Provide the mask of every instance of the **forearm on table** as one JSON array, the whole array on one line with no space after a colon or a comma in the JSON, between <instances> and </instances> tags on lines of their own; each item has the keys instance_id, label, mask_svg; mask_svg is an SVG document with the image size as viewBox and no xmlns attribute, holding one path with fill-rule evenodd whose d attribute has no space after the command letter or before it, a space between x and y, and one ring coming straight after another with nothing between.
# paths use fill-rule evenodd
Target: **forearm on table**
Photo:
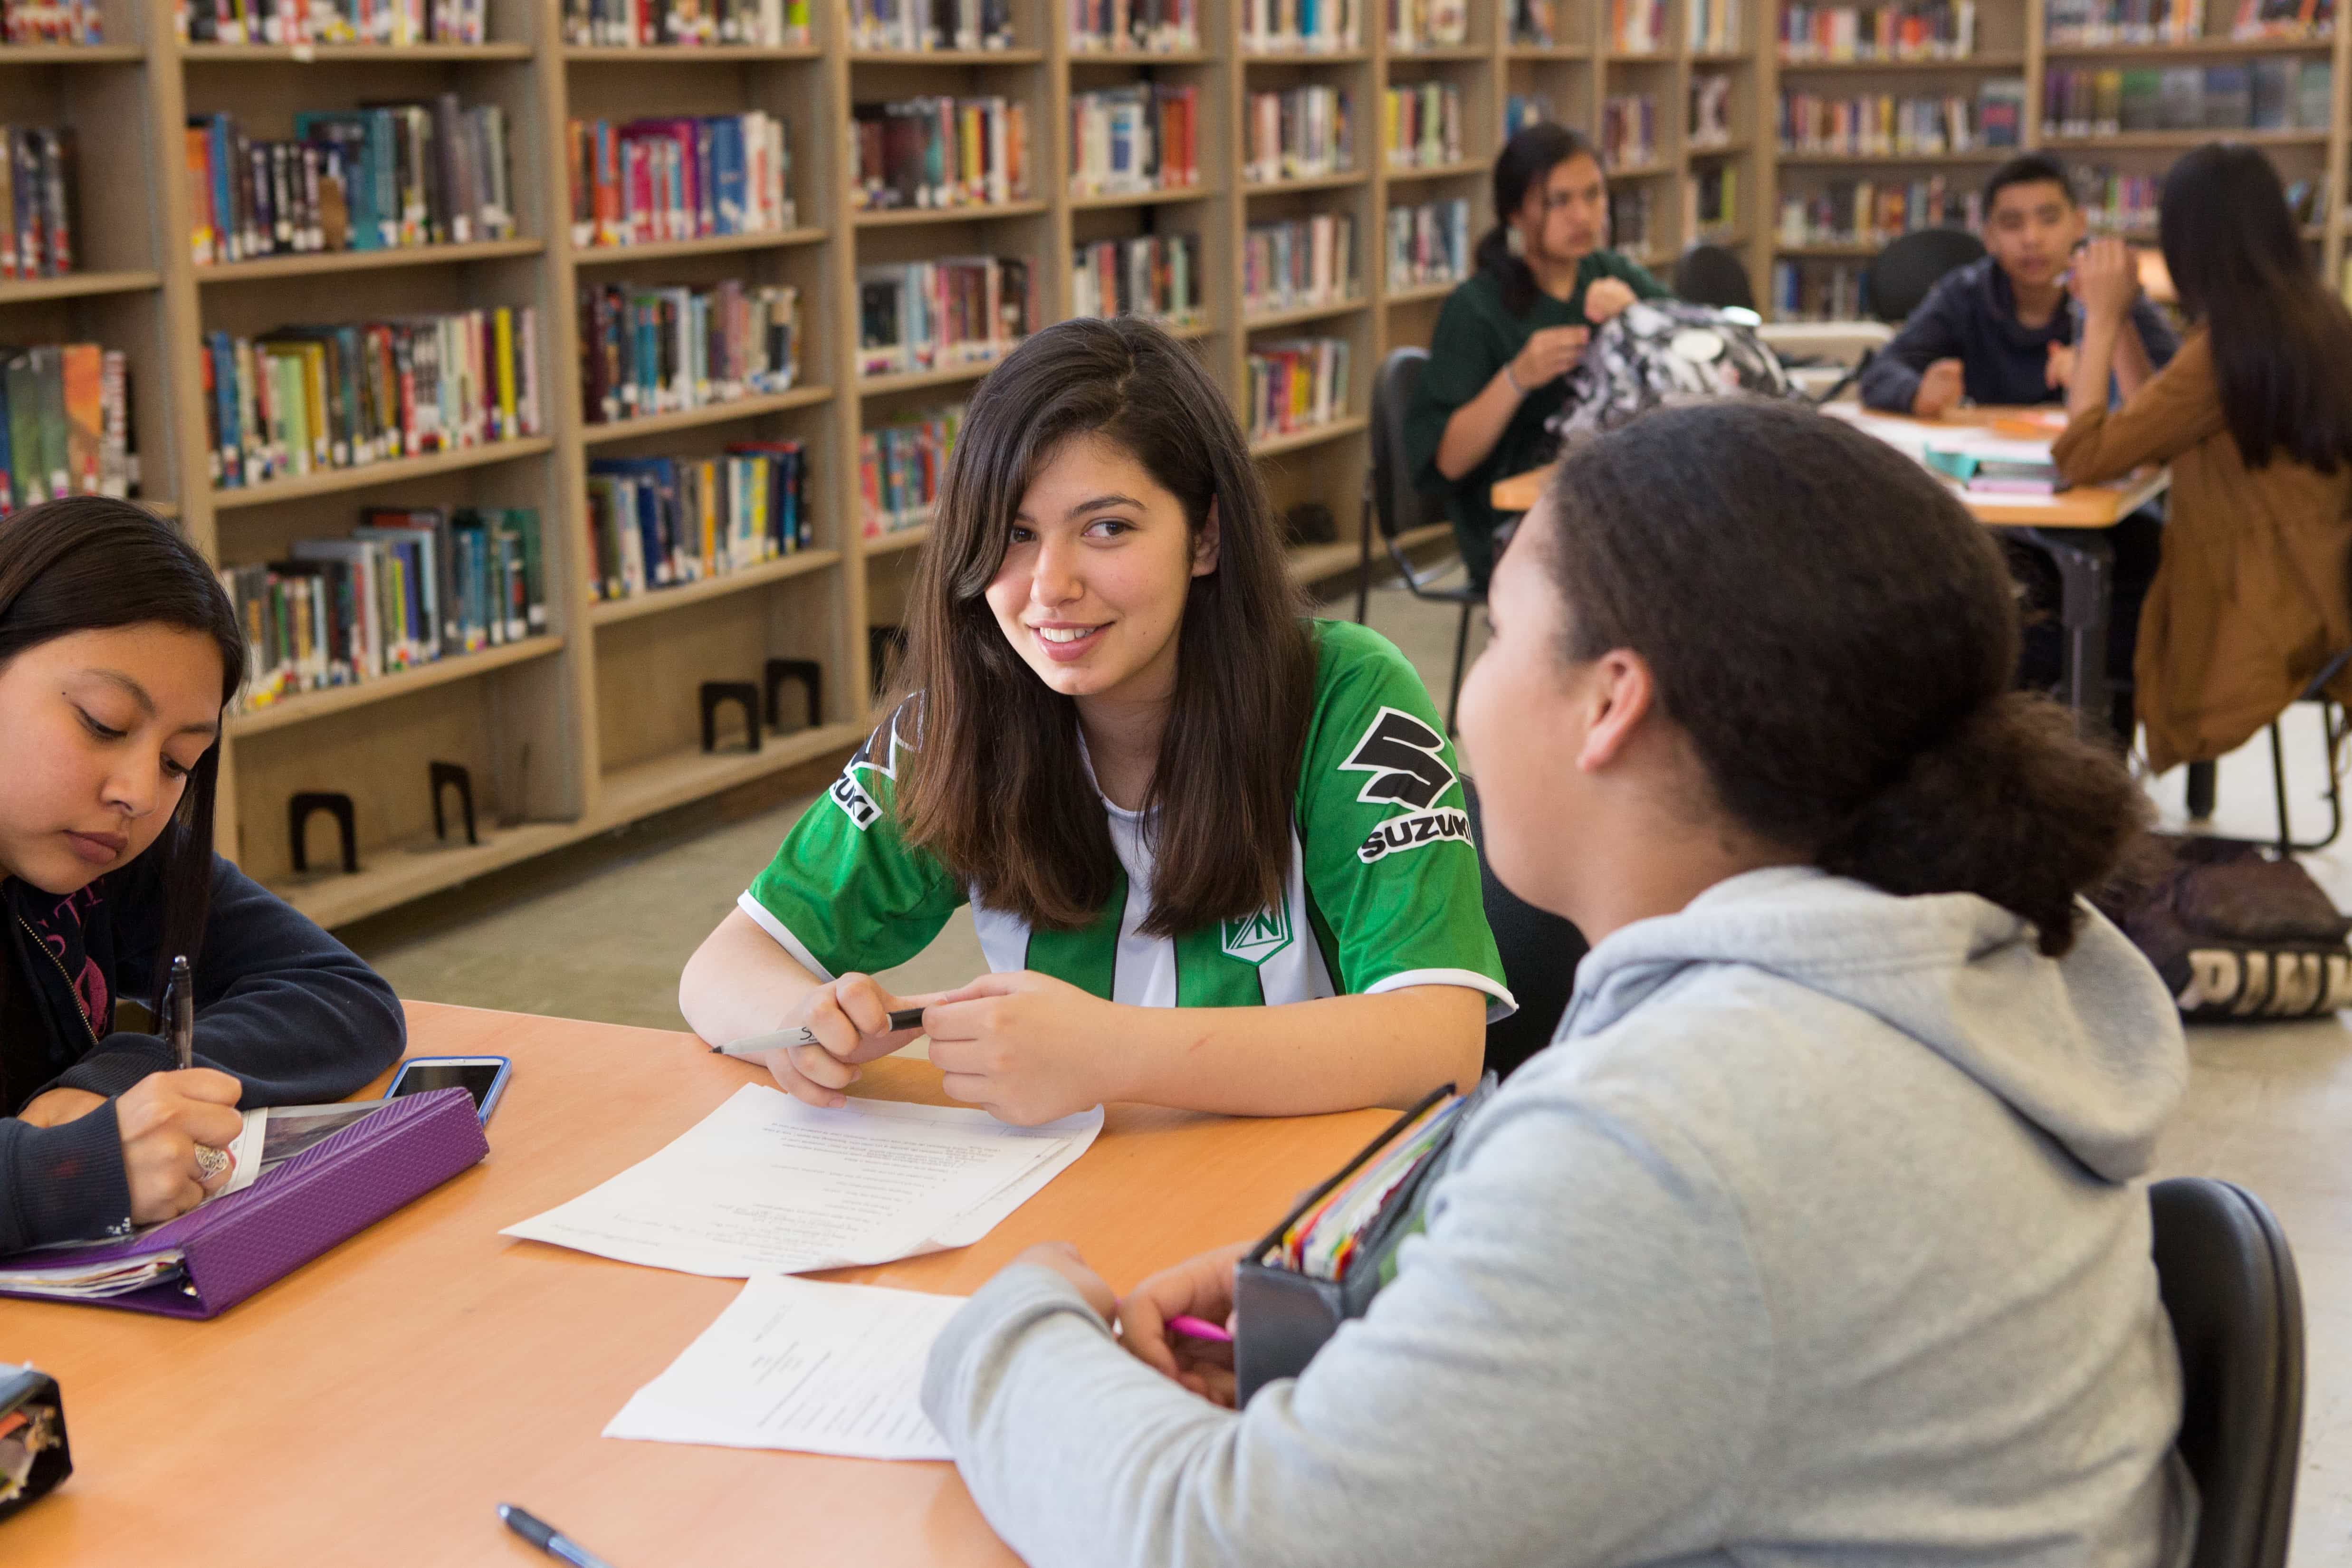
<instances>
[{"instance_id":1,"label":"forearm on table","mask_svg":"<svg viewBox=\"0 0 2352 1568\"><path fill-rule=\"evenodd\" d=\"M1456 409L1446 423L1434 460L1438 472L1450 480L1458 480L1486 459L1499 441L1524 396L1511 383L1507 367L1494 375L1478 395Z\"/></svg>"},{"instance_id":2,"label":"forearm on table","mask_svg":"<svg viewBox=\"0 0 2352 1568\"><path fill-rule=\"evenodd\" d=\"M689 959L681 975L678 1000L680 1012L699 1037L716 1046L780 1028L822 982L740 910L731 910Z\"/></svg>"},{"instance_id":3,"label":"forearm on table","mask_svg":"<svg viewBox=\"0 0 2352 1568\"><path fill-rule=\"evenodd\" d=\"M1352 994L1260 1007L1125 1007L1111 1049L1118 1058L1104 1098L1235 1115L1305 1115L1378 1106L1404 1108L1449 1080L1466 1091L1483 1071L1486 994L1465 987L1432 984L1371 995Z\"/></svg>"}]
</instances>

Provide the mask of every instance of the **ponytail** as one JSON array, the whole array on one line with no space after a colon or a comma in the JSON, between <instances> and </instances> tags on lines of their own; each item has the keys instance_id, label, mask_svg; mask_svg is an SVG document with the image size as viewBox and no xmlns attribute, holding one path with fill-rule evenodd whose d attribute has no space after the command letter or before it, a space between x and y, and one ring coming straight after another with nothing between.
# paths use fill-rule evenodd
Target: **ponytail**
<instances>
[{"instance_id":1,"label":"ponytail","mask_svg":"<svg viewBox=\"0 0 2352 1568\"><path fill-rule=\"evenodd\" d=\"M1512 136L1497 156L1491 175L1491 196L1496 221L1477 244L1473 258L1478 270L1496 278L1507 312L1524 317L1532 310L1539 288L1530 268L1510 247L1509 218L1520 210L1529 187L1540 188L1556 166L1580 155L1600 161L1591 142L1581 132L1547 121L1527 126Z\"/></svg>"},{"instance_id":2,"label":"ponytail","mask_svg":"<svg viewBox=\"0 0 2352 1568\"><path fill-rule=\"evenodd\" d=\"M1909 458L1839 420L1784 405L1730 400L1657 411L1569 454L1546 493L1552 523L1539 534L1568 610L1568 658L1583 662L1618 647L1638 651L1655 673L1662 710L1687 734L1722 811L1746 830L1833 872L1899 895L1973 892L2032 923L2043 953L2064 954L2076 933L2079 892L2105 881L2147 810L2115 753L2074 738L2066 713L2047 699L2009 690L2019 643L2013 597L1996 546L1950 492Z\"/></svg>"}]
</instances>

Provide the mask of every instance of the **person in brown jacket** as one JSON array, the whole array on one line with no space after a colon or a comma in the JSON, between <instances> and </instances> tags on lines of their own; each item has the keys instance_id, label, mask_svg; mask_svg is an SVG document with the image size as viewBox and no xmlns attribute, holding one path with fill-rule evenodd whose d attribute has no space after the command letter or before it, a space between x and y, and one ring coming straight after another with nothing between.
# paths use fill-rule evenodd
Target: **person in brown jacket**
<instances>
[{"instance_id":1,"label":"person in brown jacket","mask_svg":"<svg viewBox=\"0 0 2352 1568\"><path fill-rule=\"evenodd\" d=\"M2143 609L2134 668L2137 710L2154 771L2230 753L2276 717L2352 638L2352 314L2325 288L2306 255L2273 167L2255 148L2216 142L2186 153L2167 174L2159 211L2160 247L2192 328L2175 359L2118 409L2108 410L2109 376L2117 340L2138 289L2135 267L2120 240L2096 240L2077 258L2074 286L2085 319L2065 401L2070 422L2052 455L2065 480L2097 482L2149 463L2171 464L2170 504L2160 563ZM2329 689L2341 700L2352 698L2352 671Z\"/></svg>"}]
</instances>

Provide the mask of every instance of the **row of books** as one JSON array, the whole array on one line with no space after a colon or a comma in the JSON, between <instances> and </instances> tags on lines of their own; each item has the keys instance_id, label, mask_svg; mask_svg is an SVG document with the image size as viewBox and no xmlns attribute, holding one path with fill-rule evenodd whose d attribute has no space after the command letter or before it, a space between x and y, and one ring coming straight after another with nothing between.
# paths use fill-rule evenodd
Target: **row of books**
<instances>
[{"instance_id":1,"label":"row of books","mask_svg":"<svg viewBox=\"0 0 2352 1568\"><path fill-rule=\"evenodd\" d=\"M740 114L637 120L618 124L604 120L569 121L567 137L572 239L580 247L629 246L786 230L797 226L796 206L789 193L791 159L787 126L780 118L755 110Z\"/></svg>"},{"instance_id":2,"label":"row of books","mask_svg":"<svg viewBox=\"0 0 2352 1568\"><path fill-rule=\"evenodd\" d=\"M1690 179L1684 184L1684 235L1698 239L1718 240L1737 230L1738 173L1737 164L1727 162L1695 169Z\"/></svg>"},{"instance_id":3,"label":"row of books","mask_svg":"<svg viewBox=\"0 0 2352 1568\"><path fill-rule=\"evenodd\" d=\"M1833 181L1810 193L1784 195L1780 203L1778 243L1784 247L1880 245L1912 230L1941 226L1980 228L1980 195L1976 190L1957 191L1939 174L1908 181Z\"/></svg>"},{"instance_id":4,"label":"row of books","mask_svg":"<svg viewBox=\"0 0 2352 1568\"><path fill-rule=\"evenodd\" d=\"M1345 214L1318 214L1309 217L1249 227L1244 234L1241 260L1244 312L1250 315L1341 303L1358 297L1354 254L1354 219Z\"/></svg>"},{"instance_id":5,"label":"row of books","mask_svg":"<svg viewBox=\"0 0 2352 1568\"><path fill-rule=\"evenodd\" d=\"M67 495L93 494L124 498L138 487L137 458L129 446L127 356L95 343L77 342L0 351L0 513Z\"/></svg>"},{"instance_id":6,"label":"row of books","mask_svg":"<svg viewBox=\"0 0 2352 1568\"><path fill-rule=\"evenodd\" d=\"M1387 215L1387 288L1396 290L1458 282L1467 278L1470 268L1469 202L1459 198L1391 208Z\"/></svg>"},{"instance_id":7,"label":"row of books","mask_svg":"<svg viewBox=\"0 0 2352 1568\"><path fill-rule=\"evenodd\" d=\"M1360 48L1362 40L1360 0L1239 0L1239 28L1244 51L1256 54L1327 54Z\"/></svg>"},{"instance_id":8,"label":"row of books","mask_svg":"<svg viewBox=\"0 0 2352 1568\"><path fill-rule=\"evenodd\" d=\"M1646 183L1636 185L1612 189L1608 194L1610 219L1609 244L1638 259L1645 257L1654 249L1659 237L1656 223L1655 185Z\"/></svg>"},{"instance_id":9,"label":"row of books","mask_svg":"<svg viewBox=\"0 0 2352 1568\"><path fill-rule=\"evenodd\" d=\"M856 166L851 205L870 210L998 205L1029 198L1033 163L1027 105L998 96L967 99L936 96L902 100L857 103L852 110Z\"/></svg>"},{"instance_id":10,"label":"row of books","mask_svg":"<svg viewBox=\"0 0 2352 1568\"><path fill-rule=\"evenodd\" d=\"M1347 416L1350 345L1346 339L1323 337L1264 342L1254 345L1245 362L1248 385L1244 416L1252 440L1264 440L1300 433L1335 422Z\"/></svg>"},{"instance_id":11,"label":"row of books","mask_svg":"<svg viewBox=\"0 0 2352 1568\"><path fill-rule=\"evenodd\" d=\"M1244 178L1255 184L1318 177L1347 172L1353 167L1351 96L1347 90L1323 86L1307 86L1283 90L1249 93L1244 123Z\"/></svg>"},{"instance_id":12,"label":"row of books","mask_svg":"<svg viewBox=\"0 0 2352 1568\"><path fill-rule=\"evenodd\" d=\"M452 92L432 101L294 114L292 141L254 141L227 112L190 118L183 133L191 205L191 249L197 265L226 264L280 254L383 249L504 239L517 233L508 155L508 129L504 110L495 104L465 108Z\"/></svg>"},{"instance_id":13,"label":"row of books","mask_svg":"<svg viewBox=\"0 0 2352 1568\"><path fill-rule=\"evenodd\" d=\"M1665 50L1666 0L1609 0L1607 39L1611 52L1620 56L1643 56L1662 53Z\"/></svg>"},{"instance_id":14,"label":"row of books","mask_svg":"<svg viewBox=\"0 0 2352 1568\"><path fill-rule=\"evenodd\" d=\"M1188 234L1171 233L1102 241L1075 247L1072 264L1072 307L1074 315L1087 317L1140 316L1171 323L1191 324L1204 319L1199 237Z\"/></svg>"},{"instance_id":15,"label":"row of books","mask_svg":"<svg viewBox=\"0 0 2352 1568\"><path fill-rule=\"evenodd\" d=\"M1780 321L1853 321L1863 317L1863 269L1859 265L1801 263L1783 260L1773 264L1769 300L1772 319Z\"/></svg>"},{"instance_id":16,"label":"row of books","mask_svg":"<svg viewBox=\"0 0 2352 1568\"><path fill-rule=\"evenodd\" d=\"M280 561L220 568L219 578L246 631L248 661L239 703L245 710L261 710L301 692L362 683L430 663L544 634L548 628L545 559L539 514L534 509L366 509L348 537L294 540Z\"/></svg>"},{"instance_id":17,"label":"row of books","mask_svg":"<svg viewBox=\"0 0 2352 1568\"><path fill-rule=\"evenodd\" d=\"M1008 49L1013 46L1013 26L1009 0L846 0L853 48L862 51L918 52L950 50Z\"/></svg>"},{"instance_id":18,"label":"row of books","mask_svg":"<svg viewBox=\"0 0 2352 1568\"><path fill-rule=\"evenodd\" d=\"M367 45L400 47L427 44L478 45L487 39L487 0L175 0L174 21L181 41L240 45Z\"/></svg>"},{"instance_id":19,"label":"row of books","mask_svg":"<svg viewBox=\"0 0 2352 1568\"><path fill-rule=\"evenodd\" d=\"M1610 171L1643 167L1658 161L1655 97L1654 93L1611 95L1602 100L1599 129L1598 148L1603 168Z\"/></svg>"},{"instance_id":20,"label":"row of books","mask_svg":"<svg viewBox=\"0 0 2352 1568\"><path fill-rule=\"evenodd\" d=\"M543 432L537 310L531 307L501 307L394 321L281 329L253 339L207 332L203 355L210 456L215 484L227 488L537 436Z\"/></svg>"},{"instance_id":21,"label":"row of books","mask_svg":"<svg viewBox=\"0 0 2352 1568\"><path fill-rule=\"evenodd\" d=\"M1202 47L1198 0L1068 0L1067 23L1068 47L1076 54L1164 53L1197 50Z\"/></svg>"},{"instance_id":22,"label":"row of books","mask_svg":"<svg viewBox=\"0 0 2352 1568\"><path fill-rule=\"evenodd\" d=\"M1688 48L1695 53L1731 53L1742 47L1741 0L1685 0Z\"/></svg>"},{"instance_id":23,"label":"row of books","mask_svg":"<svg viewBox=\"0 0 2352 1568\"><path fill-rule=\"evenodd\" d=\"M1722 145L1733 140L1730 113L1733 79L1728 72L1693 72L1688 84L1688 112L1686 145L1693 150Z\"/></svg>"},{"instance_id":24,"label":"row of books","mask_svg":"<svg viewBox=\"0 0 2352 1568\"><path fill-rule=\"evenodd\" d=\"M601 424L677 412L787 391L795 384L798 370L797 290L791 285L751 285L731 279L710 286L647 286L615 283L584 286L579 290L583 409L587 423Z\"/></svg>"},{"instance_id":25,"label":"row of books","mask_svg":"<svg viewBox=\"0 0 2352 1568\"><path fill-rule=\"evenodd\" d=\"M74 271L78 248L76 143L71 129L48 127L0 127L0 279L58 277Z\"/></svg>"},{"instance_id":26,"label":"row of books","mask_svg":"<svg viewBox=\"0 0 2352 1568\"><path fill-rule=\"evenodd\" d=\"M1199 184L1198 135L1200 89L1192 85L1141 84L1072 94L1070 104L1071 195L1084 196L1192 187Z\"/></svg>"},{"instance_id":27,"label":"row of books","mask_svg":"<svg viewBox=\"0 0 2352 1568\"><path fill-rule=\"evenodd\" d=\"M1468 40L1468 13L1465 0L1386 0L1386 34L1391 49L1408 53L1428 48L1458 47Z\"/></svg>"},{"instance_id":28,"label":"row of books","mask_svg":"<svg viewBox=\"0 0 2352 1568\"><path fill-rule=\"evenodd\" d=\"M102 8L97 0L0 0L0 39L10 45L99 45L104 42Z\"/></svg>"},{"instance_id":29,"label":"row of books","mask_svg":"<svg viewBox=\"0 0 2352 1568\"><path fill-rule=\"evenodd\" d=\"M875 538L929 524L965 407L960 404L906 416L861 434L859 455L859 488L863 537Z\"/></svg>"},{"instance_id":30,"label":"row of books","mask_svg":"<svg viewBox=\"0 0 2352 1568\"><path fill-rule=\"evenodd\" d=\"M597 458L589 462L586 489L590 584L593 597L608 602L739 572L813 547L813 522L806 502L806 455L801 441L781 440L730 444L717 456Z\"/></svg>"},{"instance_id":31,"label":"row of books","mask_svg":"<svg viewBox=\"0 0 2352 1568\"><path fill-rule=\"evenodd\" d=\"M1836 97L1805 92L1782 92L1776 132L1781 153L1846 156L1930 156L2018 146L2025 84L2021 79L1980 81L1974 96L1958 93L1905 96L1883 93Z\"/></svg>"},{"instance_id":32,"label":"row of books","mask_svg":"<svg viewBox=\"0 0 2352 1568\"><path fill-rule=\"evenodd\" d=\"M857 275L859 314L859 374L867 377L993 363L1015 346L1040 322L1033 269L1024 258L963 257L895 265L860 267Z\"/></svg>"},{"instance_id":33,"label":"row of books","mask_svg":"<svg viewBox=\"0 0 2352 1568\"><path fill-rule=\"evenodd\" d=\"M635 47L680 46L786 47L808 47L813 40L808 0L562 0L562 28L566 44L589 47Z\"/></svg>"},{"instance_id":34,"label":"row of books","mask_svg":"<svg viewBox=\"0 0 2352 1568\"><path fill-rule=\"evenodd\" d=\"M2163 175L2160 172L2129 171L2094 164L2073 169L2073 181L2077 198L2094 232L2110 233L2151 242L2157 237ZM2316 224L2326 217L2319 184L2312 180L2299 180L2288 184L2285 194L2290 213L2298 224Z\"/></svg>"},{"instance_id":35,"label":"row of books","mask_svg":"<svg viewBox=\"0 0 2352 1568\"><path fill-rule=\"evenodd\" d=\"M1567 41L1561 31L1561 13L1557 0L1509 0L1509 36L1514 44L1539 47L1558 47Z\"/></svg>"},{"instance_id":36,"label":"row of books","mask_svg":"<svg viewBox=\"0 0 2352 1568\"><path fill-rule=\"evenodd\" d=\"M2205 7L2199 0L2048 0L2044 35L2049 43L2063 45L2193 45L2207 38ZM2332 33L2334 0L2239 0L2230 35L2233 38L2324 38Z\"/></svg>"},{"instance_id":37,"label":"row of books","mask_svg":"<svg viewBox=\"0 0 2352 1568\"><path fill-rule=\"evenodd\" d=\"M1461 87L1446 82L1425 81L1383 89L1383 138L1389 167L1402 169L1443 167L1464 161L1464 95Z\"/></svg>"},{"instance_id":38,"label":"row of books","mask_svg":"<svg viewBox=\"0 0 2352 1568\"><path fill-rule=\"evenodd\" d=\"M2333 67L2326 60L2276 58L2241 63L2126 69L2052 68L2045 72L2043 125L2045 132L2074 138L2155 130L2326 130L2329 124Z\"/></svg>"},{"instance_id":39,"label":"row of books","mask_svg":"<svg viewBox=\"0 0 2352 1568\"><path fill-rule=\"evenodd\" d=\"M1874 59L1963 59L1975 53L1975 0L1889 0L1878 5L1822 6L1792 0L1781 9L1779 50L1782 61L1798 62Z\"/></svg>"}]
</instances>

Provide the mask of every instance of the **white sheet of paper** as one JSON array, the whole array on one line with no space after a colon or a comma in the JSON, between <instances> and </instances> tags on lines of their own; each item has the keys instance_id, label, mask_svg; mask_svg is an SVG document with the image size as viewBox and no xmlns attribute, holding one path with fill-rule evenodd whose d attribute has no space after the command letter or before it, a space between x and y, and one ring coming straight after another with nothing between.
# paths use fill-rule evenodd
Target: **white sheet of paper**
<instances>
[{"instance_id":1,"label":"white sheet of paper","mask_svg":"<svg viewBox=\"0 0 2352 1568\"><path fill-rule=\"evenodd\" d=\"M266 1108L243 1111L243 1126L238 1136L229 1147L236 1161L230 1179L215 1196L225 1196L250 1186L260 1176L263 1146L269 1112Z\"/></svg>"},{"instance_id":2,"label":"white sheet of paper","mask_svg":"<svg viewBox=\"0 0 2352 1568\"><path fill-rule=\"evenodd\" d=\"M603 1430L607 1437L804 1451L843 1457L892 1459L947 1459L950 1449L919 1407L920 1384L929 1347L964 1298L761 1275L750 1279L733 1303L661 1374L638 1391Z\"/></svg>"},{"instance_id":3,"label":"white sheet of paper","mask_svg":"<svg viewBox=\"0 0 2352 1568\"><path fill-rule=\"evenodd\" d=\"M1035 1128L1010 1127L981 1110L855 1099L839 1110L812 1108L772 1088L748 1084L695 1127L653 1155L573 1200L503 1229L501 1235L560 1245L625 1261L717 1277L802 1272L883 1262L975 1242L1086 1151L1103 1125L1100 1107Z\"/></svg>"}]
</instances>

